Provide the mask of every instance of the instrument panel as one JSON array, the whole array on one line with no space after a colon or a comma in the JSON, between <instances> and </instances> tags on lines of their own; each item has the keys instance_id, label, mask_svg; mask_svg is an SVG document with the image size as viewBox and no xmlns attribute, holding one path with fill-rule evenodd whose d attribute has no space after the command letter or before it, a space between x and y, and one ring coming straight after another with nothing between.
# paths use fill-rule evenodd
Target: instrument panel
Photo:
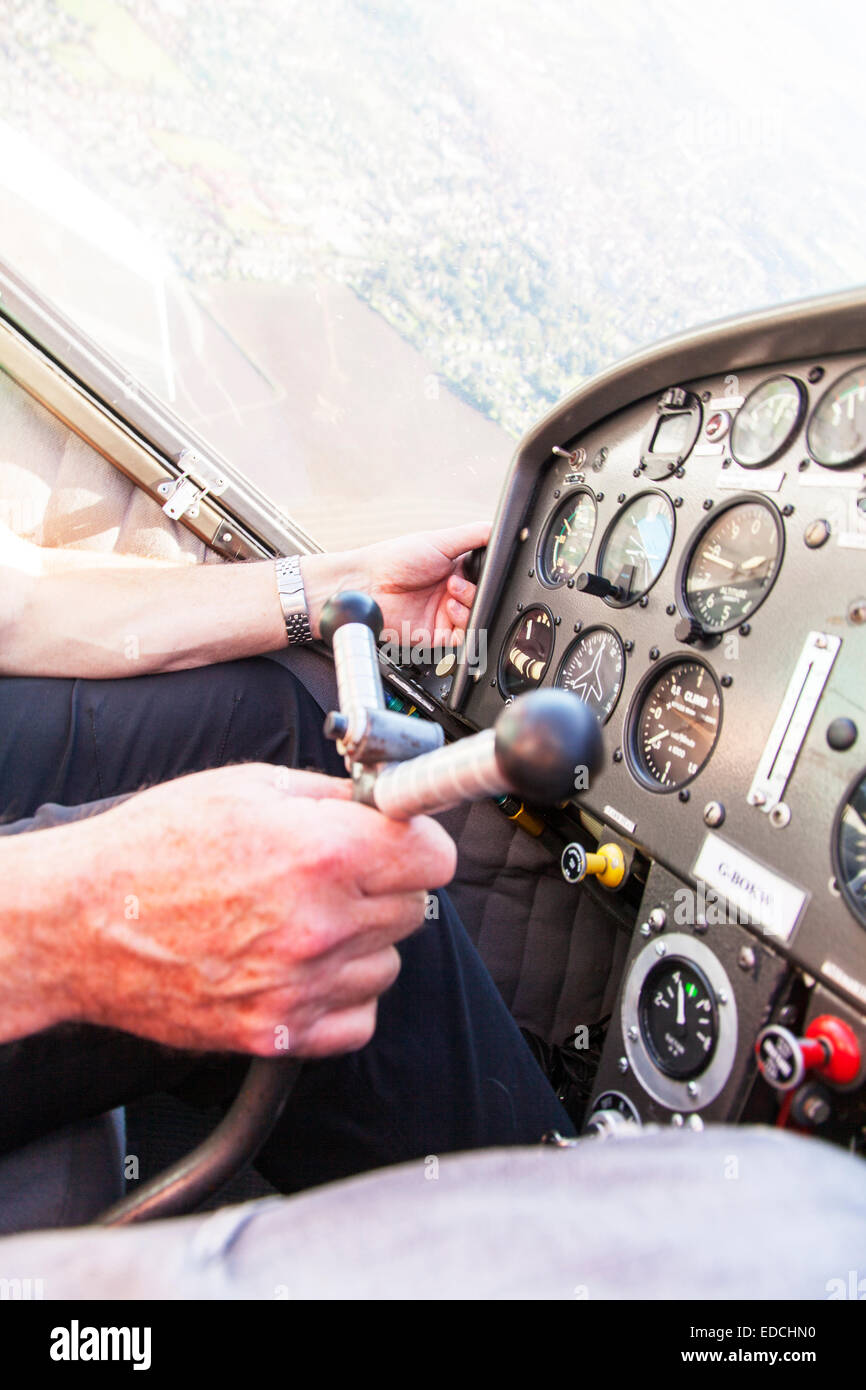
<instances>
[{"instance_id":1,"label":"instrument panel","mask_svg":"<svg viewBox=\"0 0 866 1390\"><path fill-rule=\"evenodd\" d=\"M673 922L671 894L707 895L723 908L727 947L768 952L784 977L825 991L866 1036L866 334L859 350L742 362L732 333L714 371L690 375L688 343L678 345L679 376L570 433L578 412L568 399L526 439L512 468L472 622L486 634L488 668L465 672L452 701L475 728L492 725L504 702L536 686L561 685L588 703L605 729L606 764L574 802L575 813L648 866L647 885L667 874L667 905L644 896L622 991L620 1026L597 1083L640 1110L646 1106L731 1116L729 1084L748 1069L742 1035L730 1043L730 1019L710 981L721 959L736 985L724 993L734 1004L744 985L709 941L718 926L696 907ZM687 933L692 949L636 962L655 938L646 921L655 908L671 930ZM722 1034L728 1062L712 1107L696 1078L716 1070ZM772 1015L772 997L759 991L748 1003L757 1020ZM705 340L695 339L695 359L711 357Z\"/></svg>"}]
</instances>

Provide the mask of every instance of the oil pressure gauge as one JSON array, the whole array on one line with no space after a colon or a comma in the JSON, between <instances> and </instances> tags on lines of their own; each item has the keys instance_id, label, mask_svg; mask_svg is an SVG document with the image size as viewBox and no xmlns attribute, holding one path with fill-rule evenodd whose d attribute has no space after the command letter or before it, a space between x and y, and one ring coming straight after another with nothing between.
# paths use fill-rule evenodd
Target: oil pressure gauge
<instances>
[{"instance_id":1,"label":"oil pressure gauge","mask_svg":"<svg viewBox=\"0 0 866 1390\"><path fill-rule=\"evenodd\" d=\"M708 945L683 932L668 932L645 945L634 958L626 976L621 1005L621 1022L624 1046L631 1071L646 1092L666 1107L681 1112L696 1111L711 1103L727 1083L737 1055L738 1014L733 986L720 960Z\"/></svg>"},{"instance_id":2,"label":"oil pressure gauge","mask_svg":"<svg viewBox=\"0 0 866 1390\"><path fill-rule=\"evenodd\" d=\"M663 959L648 973L641 990L639 1008L641 1036L657 1067L667 1076L684 1079L696 1076L709 1065L716 1048L718 1029L716 1001L711 986L698 966L681 959Z\"/></svg>"}]
</instances>

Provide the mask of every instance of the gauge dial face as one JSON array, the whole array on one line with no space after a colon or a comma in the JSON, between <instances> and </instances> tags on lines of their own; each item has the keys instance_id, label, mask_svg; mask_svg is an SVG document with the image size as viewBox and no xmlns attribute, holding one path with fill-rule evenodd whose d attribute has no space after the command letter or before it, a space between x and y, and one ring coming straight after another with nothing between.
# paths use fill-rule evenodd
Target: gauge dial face
<instances>
[{"instance_id":1,"label":"gauge dial face","mask_svg":"<svg viewBox=\"0 0 866 1390\"><path fill-rule=\"evenodd\" d=\"M546 529L539 557L539 570L544 581L553 586L560 586L579 572L592 541L596 524L597 509L594 497L587 491L582 490L572 493L559 504Z\"/></svg>"},{"instance_id":2,"label":"gauge dial face","mask_svg":"<svg viewBox=\"0 0 866 1390\"><path fill-rule=\"evenodd\" d=\"M500 687L504 695L514 697L535 688L543 678L552 654L554 643L554 626L550 613L544 607L536 606L525 611L514 624L505 641L500 655L499 674Z\"/></svg>"},{"instance_id":3,"label":"gauge dial face","mask_svg":"<svg viewBox=\"0 0 866 1390\"><path fill-rule=\"evenodd\" d=\"M731 434L731 451L735 460L744 467L752 468L762 467L777 458L790 443L802 420L806 403L806 390L798 380L786 375L778 375L767 380L752 391L736 415Z\"/></svg>"},{"instance_id":4,"label":"gauge dial face","mask_svg":"<svg viewBox=\"0 0 866 1390\"><path fill-rule=\"evenodd\" d=\"M573 692L591 708L601 724L607 721L615 706L622 688L625 668L624 650L619 636L609 627L597 626L586 630L572 643L566 652L557 675L555 685Z\"/></svg>"},{"instance_id":5,"label":"gauge dial face","mask_svg":"<svg viewBox=\"0 0 866 1390\"><path fill-rule=\"evenodd\" d=\"M674 791L693 779L708 762L718 738L721 716L721 695L715 678L707 666L695 660L672 661L637 693L630 730L629 751L633 769L641 779L655 790Z\"/></svg>"},{"instance_id":6,"label":"gauge dial face","mask_svg":"<svg viewBox=\"0 0 866 1390\"><path fill-rule=\"evenodd\" d=\"M866 364L844 375L825 394L818 403L808 424L807 439L809 450L818 463L828 467L845 467L866 457Z\"/></svg>"},{"instance_id":7,"label":"gauge dial face","mask_svg":"<svg viewBox=\"0 0 866 1390\"><path fill-rule=\"evenodd\" d=\"M772 504L761 499L736 500L719 510L710 522L701 529L690 550L683 581L683 593L686 609L709 632L724 632L738 625L758 607L768 595L780 570L784 546L784 531L780 516Z\"/></svg>"},{"instance_id":8,"label":"gauge dial face","mask_svg":"<svg viewBox=\"0 0 866 1390\"><path fill-rule=\"evenodd\" d=\"M860 923L866 928L866 772L852 789L841 809L836 825L834 852L837 884L850 908Z\"/></svg>"},{"instance_id":9,"label":"gauge dial face","mask_svg":"<svg viewBox=\"0 0 866 1390\"><path fill-rule=\"evenodd\" d=\"M682 1080L697 1076L710 1065L718 1039L718 1022L716 1001L711 987L699 967L682 959L672 958L660 961L648 974L641 990L639 1005L639 1021L643 1041L657 1067L667 1076Z\"/></svg>"},{"instance_id":10,"label":"gauge dial face","mask_svg":"<svg viewBox=\"0 0 866 1390\"><path fill-rule=\"evenodd\" d=\"M609 601L621 607L638 599L652 587L665 565L673 542L675 524L673 504L664 493L644 492L625 504L614 519L603 540L598 570L602 577L621 590L622 598Z\"/></svg>"}]
</instances>

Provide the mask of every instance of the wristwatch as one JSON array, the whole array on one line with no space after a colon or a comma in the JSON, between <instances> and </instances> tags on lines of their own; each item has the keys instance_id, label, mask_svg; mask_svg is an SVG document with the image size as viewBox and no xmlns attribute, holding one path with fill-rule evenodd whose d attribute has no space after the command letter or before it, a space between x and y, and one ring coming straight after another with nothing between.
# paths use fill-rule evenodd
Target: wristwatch
<instances>
[{"instance_id":1,"label":"wristwatch","mask_svg":"<svg viewBox=\"0 0 866 1390\"><path fill-rule=\"evenodd\" d=\"M279 557L275 562L278 592L286 628L287 638L290 645L308 643L313 640L306 597L300 569L300 556Z\"/></svg>"}]
</instances>

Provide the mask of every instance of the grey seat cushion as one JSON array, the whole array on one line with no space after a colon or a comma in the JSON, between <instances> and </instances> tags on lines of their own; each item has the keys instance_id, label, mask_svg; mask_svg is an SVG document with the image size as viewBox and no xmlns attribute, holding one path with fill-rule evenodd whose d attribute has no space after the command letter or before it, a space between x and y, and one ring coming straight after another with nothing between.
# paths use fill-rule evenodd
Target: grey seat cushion
<instances>
[{"instance_id":1,"label":"grey seat cushion","mask_svg":"<svg viewBox=\"0 0 866 1390\"><path fill-rule=\"evenodd\" d=\"M23 1279L40 1270L46 1298L149 1299L532 1299L569 1301L611 1299L819 1299L849 1297L850 1273L862 1269L866 1237L866 1195L861 1160L820 1141L777 1130L716 1127L703 1132L659 1130L616 1142L584 1139L574 1149L509 1149L443 1158L434 1170L426 1159L289 1198L273 1198L207 1215L135 1228L40 1234L0 1241L0 1279Z\"/></svg>"}]
</instances>

